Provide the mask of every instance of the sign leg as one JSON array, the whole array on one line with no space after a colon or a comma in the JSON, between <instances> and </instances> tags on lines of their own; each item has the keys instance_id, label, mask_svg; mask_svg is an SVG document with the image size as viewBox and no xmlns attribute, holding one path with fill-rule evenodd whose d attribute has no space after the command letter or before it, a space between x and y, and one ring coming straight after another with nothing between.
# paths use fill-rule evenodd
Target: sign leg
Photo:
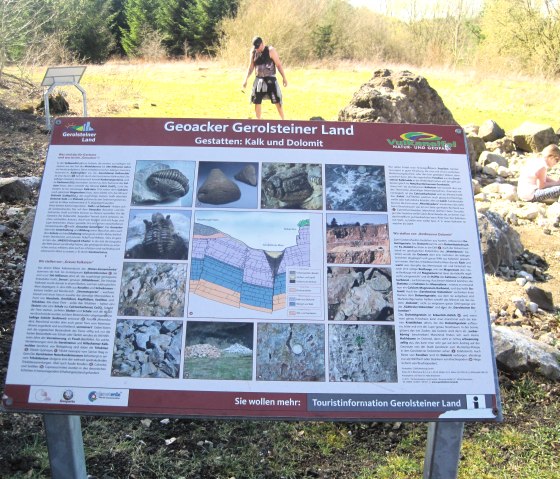
<instances>
[{"instance_id":1,"label":"sign leg","mask_svg":"<svg viewBox=\"0 0 560 479\"><path fill-rule=\"evenodd\" d=\"M433 422L429 423L423 479L456 479L458 474L458 470L464 422Z\"/></svg>"},{"instance_id":2,"label":"sign leg","mask_svg":"<svg viewBox=\"0 0 560 479\"><path fill-rule=\"evenodd\" d=\"M51 474L52 479L86 479L87 476L83 443L80 420L79 416L66 415L44 414L43 417L45 427Z\"/></svg>"}]
</instances>

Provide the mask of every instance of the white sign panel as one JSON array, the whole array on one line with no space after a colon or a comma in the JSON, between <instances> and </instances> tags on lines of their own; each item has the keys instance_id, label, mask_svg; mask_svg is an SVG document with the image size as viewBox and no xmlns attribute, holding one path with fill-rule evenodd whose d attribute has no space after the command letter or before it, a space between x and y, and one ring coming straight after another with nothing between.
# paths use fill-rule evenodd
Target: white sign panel
<instances>
[{"instance_id":1,"label":"white sign panel","mask_svg":"<svg viewBox=\"0 0 560 479\"><path fill-rule=\"evenodd\" d=\"M476 219L462 129L449 126L311 122L269 122L244 120L67 118L56 122L48 155L26 270L3 403L6 410L210 416L322 419L496 420L501 417Z\"/></svg>"}]
</instances>

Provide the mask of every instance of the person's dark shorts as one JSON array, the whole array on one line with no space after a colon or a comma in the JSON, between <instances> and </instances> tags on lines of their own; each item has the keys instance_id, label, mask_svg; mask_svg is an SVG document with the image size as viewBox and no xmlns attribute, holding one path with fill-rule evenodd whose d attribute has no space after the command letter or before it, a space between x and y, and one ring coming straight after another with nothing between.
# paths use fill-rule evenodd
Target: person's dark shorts
<instances>
[{"instance_id":1,"label":"person's dark shorts","mask_svg":"<svg viewBox=\"0 0 560 479\"><path fill-rule=\"evenodd\" d=\"M282 103L282 96L279 84L278 83L276 77L256 77L253 83L251 98L251 103L256 104L261 104L264 99L269 99L273 104Z\"/></svg>"}]
</instances>

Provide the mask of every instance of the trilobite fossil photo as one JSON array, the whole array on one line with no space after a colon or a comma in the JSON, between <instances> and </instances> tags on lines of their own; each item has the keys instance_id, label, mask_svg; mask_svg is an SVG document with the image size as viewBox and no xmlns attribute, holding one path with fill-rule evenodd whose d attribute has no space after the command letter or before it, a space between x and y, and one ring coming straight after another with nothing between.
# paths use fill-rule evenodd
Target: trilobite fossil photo
<instances>
[{"instance_id":1,"label":"trilobite fossil photo","mask_svg":"<svg viewBox=\"0 0 560 479\"><path fill-rule=\"evenodd\" d=\"M153 172L147 179L146 183L149 189L159 194L162 201L177 199L185 195L189 190L189 180L182 172L176 169L164 169Z\"/></svg>"}]
</instances>

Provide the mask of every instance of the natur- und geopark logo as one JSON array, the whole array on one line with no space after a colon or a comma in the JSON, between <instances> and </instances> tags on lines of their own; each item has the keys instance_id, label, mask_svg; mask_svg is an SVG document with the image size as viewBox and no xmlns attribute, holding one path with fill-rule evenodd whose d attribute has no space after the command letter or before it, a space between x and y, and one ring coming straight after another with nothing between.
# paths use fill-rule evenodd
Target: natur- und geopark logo
<instances>
[{"instance_id":1,"label":"natur- und geopark logo","mask_svg":"<svg viewBox=\"0 0 560 479\"><path fill-rule=\"evenodd\" d=\"M450 151L457 146L456 141L447 141L441 137L432 133L424 132L408 132L400 135L400 139L387 139L387 141L392 147L397 149L420 150L433 150Z\"/></svg>"}]
</instances>

